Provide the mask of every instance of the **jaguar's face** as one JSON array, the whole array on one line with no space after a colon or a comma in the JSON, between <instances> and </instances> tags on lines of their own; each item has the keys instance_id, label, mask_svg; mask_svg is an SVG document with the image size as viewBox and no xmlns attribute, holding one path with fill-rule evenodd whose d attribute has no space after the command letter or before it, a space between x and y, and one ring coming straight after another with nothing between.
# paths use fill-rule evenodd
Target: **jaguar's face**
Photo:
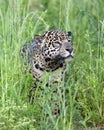
<instances>
[{"instance_id":1,"label":"jaguar's face","mask_svg":"<svg viewBox=\"0 0 104 130\"><path fill-rule=\"evenodd\" d=\"M43 54L45 58L56 59L58 58L56 57L59 57L63 59L65 59L65 61L69 61L73 59L74 55L72 46L71 41L71 37L70 39L71 35L71 32L69 32L66 34L60 31L54 30L56 31L49 31L45 33L42 37L41 45L42 51Z\"/></svg>"},{"instance_id":2,"label":"jaguar's face","mask_svg":"<svg viewBox=\"0 0 104 130\"><path fill-rule=\"evenodd\" d=\"M64 61L69 61L73 59L74 58L74 54L73 49L71 43L72 42L68 42L68 41L64 43L63 43L61 47L59 52L60 56L64 58L66 60Z\"/></svg>"}]
</instances>

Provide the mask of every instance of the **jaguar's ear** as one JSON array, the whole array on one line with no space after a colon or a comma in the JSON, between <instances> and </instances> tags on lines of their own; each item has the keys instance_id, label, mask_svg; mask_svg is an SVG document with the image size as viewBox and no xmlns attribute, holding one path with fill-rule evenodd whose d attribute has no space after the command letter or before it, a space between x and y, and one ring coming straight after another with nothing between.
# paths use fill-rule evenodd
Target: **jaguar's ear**
<instances>
[{"instance_id":1,"label":"jaguar's ear","mask_svg":"<svg viewBox=\"0 0 104 130\"><path fill-rule=\"evenodd\" d=\"M70 32L72 31L68 31L67 34L68 37L70 37L72 33Z\"/></svg>"},{"instance_id":2,"label":"jaguar's ear","mask_svg":"<svg viewBox=\"0 0 104 130\"><path fill-rule=\"evenodd\" d=\"M36 35L35 34L34 39L36 42L36 43L41 44L43 39L42 36Z\"/></svg>"}]
</instances>

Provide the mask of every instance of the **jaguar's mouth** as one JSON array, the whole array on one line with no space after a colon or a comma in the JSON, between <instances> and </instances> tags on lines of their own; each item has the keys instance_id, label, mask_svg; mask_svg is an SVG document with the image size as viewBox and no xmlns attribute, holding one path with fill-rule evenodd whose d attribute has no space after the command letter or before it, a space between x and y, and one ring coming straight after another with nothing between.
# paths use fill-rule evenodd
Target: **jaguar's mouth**
<instances>
[{"instance_id":1,"label":"jaguar's mouth","mask_svg":"<svg viewBox=\"0 0 104 130\"><path fill-rule=\"evenodd\" d=\"M70 56L65 57L65 61L67 61L67 62L72 60L74 57L74 53L72 54L68 55Z\"/></svg>"}]
</instances>

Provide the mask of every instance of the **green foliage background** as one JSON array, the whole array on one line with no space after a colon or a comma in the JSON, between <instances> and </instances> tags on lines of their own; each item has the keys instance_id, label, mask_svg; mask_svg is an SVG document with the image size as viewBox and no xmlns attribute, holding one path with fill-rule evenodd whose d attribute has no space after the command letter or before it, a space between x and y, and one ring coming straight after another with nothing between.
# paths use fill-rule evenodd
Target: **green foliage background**
<instances>
[{"instance_id":1,"label":"green foliage background","mask_svg":"<svg viewBox=\"0 0 104 130\"><path fill-rule=\"evenodd\" d=\"M62 130L82 130L88 127L102 126L104 123L104 4L103 0L94 0L90 1L86 0L47 0L49 1L43 0L0 0L0 130ZM60 116L56 118L51 114L49 106L47 100L50 93L46 96L35 101L33 105L28 102L28 93L33 83L32 76L31 74L25 72L25 68L23 64L23 61L19 53L21 46L26 42L30 40L34 37L34 34L41 34L45 31L51 29L58 29L62 30L66 32L70 30L72 33L72 38L75 55L74 60L67 65L67 69L66 78L64 84L68 91L64 99L59 97L62 104L62 112ZM44 111L49 113L49 117L44 115ZM46 81L44 80L42 84L44 87ZM41 95L41 91L37 93ZM65 102L67 102L67 106L65 106ZM41 109L41 107L45 109Z\"/></svg>"}]
</instances>

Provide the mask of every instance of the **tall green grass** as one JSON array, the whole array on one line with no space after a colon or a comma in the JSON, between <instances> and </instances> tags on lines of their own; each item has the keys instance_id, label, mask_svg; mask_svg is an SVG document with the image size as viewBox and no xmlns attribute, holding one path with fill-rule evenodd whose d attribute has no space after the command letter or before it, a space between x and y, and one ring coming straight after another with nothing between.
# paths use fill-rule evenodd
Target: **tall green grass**
<instances>
[{"instance_id":1,"label":"tall green grass","mask_svg":"<svg viewBox=\"0 0 104 130\"><path fill-rule=\"evenodd\" d=\"M40 1L26 0L18 0L14 1L8 0L5 1L1 0L0 3L0 130L36 130L72 130L76 129L77 130L87 129L88 127L92 127L101 126L104 122L104 15L103 0L95 0L91 1L83 0L84 1L70 0L61 1L55 0L46 1L38 0ZM32 75L25 71L23 60L20 56L19 52L22 45L26 42L31 40L34 36L34 34L41 34L45 31L51 29L60 29L66 32L70 30L72 33L72 37L73 45L75 53L75 57L73 61L67 64L67 68L66 75L62 82L66 91L64 91L64 98L62 98L60 93L60 89L58 87L59 99L62 110L60 116L56 118L51 113L51 108L49 104L48 100L51 96L55 96L46 88L45 90L47 95L43 94L43 97L40 96L38 100L35 100L33 104L28 103L28 94L30 89L33 84ZM41 85L41 86L45 87L45 84L48 78L46 77ZM42 92L37 90L37 94L41 96ZM46 116L48 112L49 116Z\"/></svg>"}]
</instances>

